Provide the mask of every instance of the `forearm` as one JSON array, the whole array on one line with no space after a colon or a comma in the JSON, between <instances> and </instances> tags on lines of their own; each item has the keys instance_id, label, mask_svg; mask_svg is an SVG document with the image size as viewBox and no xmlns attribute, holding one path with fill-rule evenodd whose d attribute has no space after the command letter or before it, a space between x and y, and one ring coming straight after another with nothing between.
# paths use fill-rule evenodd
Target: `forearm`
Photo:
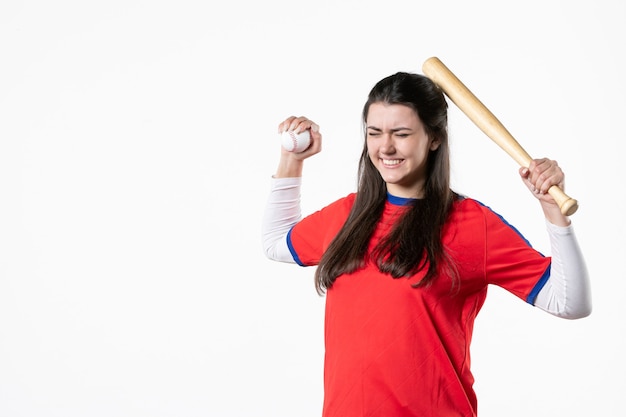
<instances>
[{"instance_id":1,"label":"forearm","mask_svg":"<svg viewBox=\"0 0 626 417\"><path fill-rule=\"evenodd\" d=\"M279 179L280 178L291 178L302 177L303 167L304 161L293 158L288 155L283 155L280 160L275 174L274 174L273 178Z\"/></svg>"},{"instance_id":2,"label":"forearm","mask_svg":"<svg viewBox=\"0 0 626 417\"><path fill-rule=\"evenodd\" d=\"M574 233L572 226L562 227L556 226L548 221L546 224L550 239L552 255L552 260L550 277L538 295L535 301L536 306L556 316L571 319L576 319L588 316L591 312L592 307L590 285L587 268Z\"/></svg>"},{"instance_id":3,"label":"forearm","mask_svg":"<svg viewBox=\"0 0 626 417\"><path fill-rule=\"evenodd\" d=\"M558 226L562 227L566 227L571 224L570 219L562 213L560 207L555 203L550 203L541 201L541 204L544 215L547 221L552 224Z\"/></svg>"}]
</instances>

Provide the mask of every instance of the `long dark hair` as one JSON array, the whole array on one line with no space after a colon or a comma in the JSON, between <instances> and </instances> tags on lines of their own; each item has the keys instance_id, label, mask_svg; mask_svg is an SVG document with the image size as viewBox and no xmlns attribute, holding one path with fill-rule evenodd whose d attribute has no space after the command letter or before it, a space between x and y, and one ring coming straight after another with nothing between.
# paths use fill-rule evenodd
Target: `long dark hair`
<instances>
[{"instance_id":1,"label":"long dark hair","mask_svg":"<svg viewBox=\"0 0 626 417\"><path fill-rule=\"evenodd\" d=\"M438 148L430 152L427 161L427 176L423 198L415 200L387 237L380 242L369 258L377 264L379 269L395 278L409 277L426 268L426 275L413 286L425 286L435 278L440 262L446 262L447 258L441 240L442 230L448 216L455 195L450 188L450 163L447 124L447 103L442 91L429 79L422 75L403 72L398 72L379 81L372 89L364 106L362 117L365 138L367 139L365 128L370 106L374 103L397 104L409 106L417 113L430 139L439 142ZM368 260L367 250L371 237L382 214L387 198L386 184L369 158L366 139L358 167L358 185L356 199L347 220L323 255L315 273L315 282L318 293L322 294L331 287L338 276L362 268Z\"/></svg>"}]
</instances>

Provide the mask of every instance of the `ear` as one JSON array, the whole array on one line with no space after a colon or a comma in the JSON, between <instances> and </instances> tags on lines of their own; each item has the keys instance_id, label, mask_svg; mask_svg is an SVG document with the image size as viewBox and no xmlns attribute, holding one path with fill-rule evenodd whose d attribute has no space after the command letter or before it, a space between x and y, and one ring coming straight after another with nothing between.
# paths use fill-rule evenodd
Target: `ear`
<instances>
[{"instance_id":1,"label":"ear","mask_svg":"<svg viewBox=\"0 0 626 417\"><path fill-rule=\"evenodd\" d=\"M430 151L434 151L437 150L440 145L440 141L438 140L432 140L430 144Z\"/></svg>"}]
</instances>

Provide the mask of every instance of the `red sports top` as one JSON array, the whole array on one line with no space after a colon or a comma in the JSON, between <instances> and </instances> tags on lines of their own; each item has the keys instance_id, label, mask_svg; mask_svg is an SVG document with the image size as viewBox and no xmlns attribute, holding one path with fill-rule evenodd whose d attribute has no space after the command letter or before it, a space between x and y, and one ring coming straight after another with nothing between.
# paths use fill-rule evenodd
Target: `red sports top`
<instances>
[{"instance_id":1,"label":"red sports top","mask_svg":"<svg viewBox=\"0 0 626 417\"><path fill-rule=\"evenodd\" d=\"M496 284L531 304L549 276L550 260L532 248L520 233L490 209L474 200L465 198L455 202L443 236L444 247L455 260L460 283L455 288L449 275L441 272L427 288L413 288L411 284L420 280L424 271L411 278L396 279L380 272L372 262L356 272L338 277L326 295L324 389L323 417L418 417L476 416L477 404L470 367L470 345L475 317L484 303L488 284ZM356 196L351 194L303 219L293 227L288 236L289 247L297 263L304 266L317 265L322 255L345 221ZM370 244L370 249L389 231L395 219L406 209L408 200L390 196L386 204L382 218Z\"/></svg>"}]
</instances>

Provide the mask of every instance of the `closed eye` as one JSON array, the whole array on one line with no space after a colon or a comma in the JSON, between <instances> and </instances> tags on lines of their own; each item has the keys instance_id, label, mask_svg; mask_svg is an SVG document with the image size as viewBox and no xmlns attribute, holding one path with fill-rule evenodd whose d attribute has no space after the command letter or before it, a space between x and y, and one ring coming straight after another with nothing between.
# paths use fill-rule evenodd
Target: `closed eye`
<instances>
[{"instance_id":1,"label":"closed eye","mask_svg":"<svg viewBox=\"0 0 626 417\"><path fill-rule=\"evenodd\" d=\"M409 130L405 128L399 128L401 129L397 129L390 131L395 137L400 138L405 138L411 136L412 132ZM382 135L384 131L374 128L370 127L367 131L367 135L370 137L377 137Z\"/></svg>"}]
</instances>

